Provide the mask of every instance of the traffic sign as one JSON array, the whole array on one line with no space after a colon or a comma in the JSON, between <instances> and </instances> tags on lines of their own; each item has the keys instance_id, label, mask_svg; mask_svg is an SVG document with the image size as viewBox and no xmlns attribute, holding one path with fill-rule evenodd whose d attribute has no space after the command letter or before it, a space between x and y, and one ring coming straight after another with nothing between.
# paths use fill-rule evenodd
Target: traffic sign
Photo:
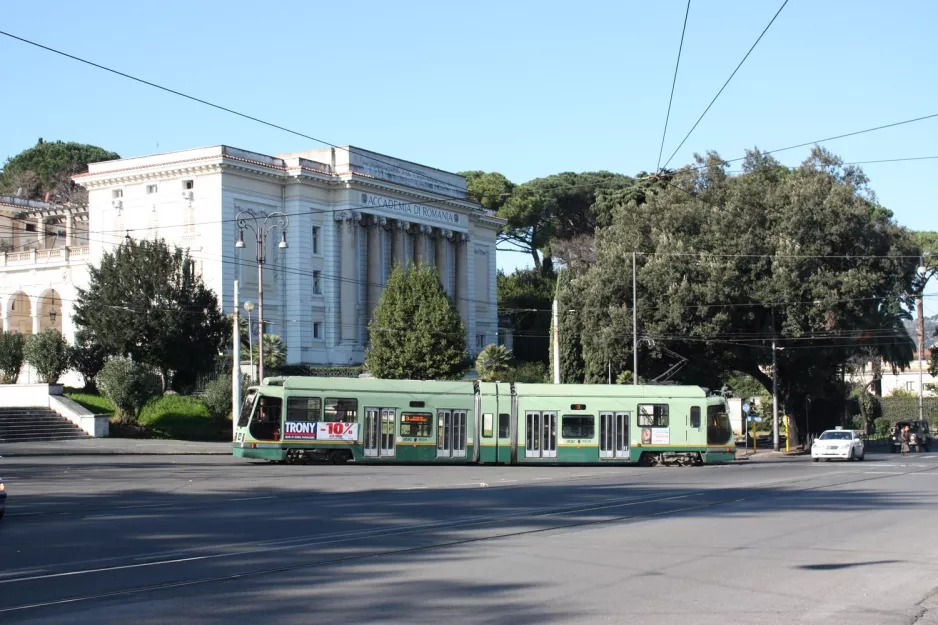
<instances>
[{"instance_id":1,"label":"traffic sign","mask_svg":"<svg viewBox=\"0 0 938 625\"><path fill-rule=\"evenodd\" d=\"M750 410L750 407L749 403L744 403L742 406L742 410L746 413L748 414Z\"/></svg>"},{"instance_id":2,"label":"traffic sign","mask_svg":"<svg viewBox=\"0 0 938 625\"><path fill-rule=\"evenodd\" d=\"M761 416L751 416L747 417L747 420L753 422L762 422L762 420L763 420Z\"/></svg>"}]
</instances>

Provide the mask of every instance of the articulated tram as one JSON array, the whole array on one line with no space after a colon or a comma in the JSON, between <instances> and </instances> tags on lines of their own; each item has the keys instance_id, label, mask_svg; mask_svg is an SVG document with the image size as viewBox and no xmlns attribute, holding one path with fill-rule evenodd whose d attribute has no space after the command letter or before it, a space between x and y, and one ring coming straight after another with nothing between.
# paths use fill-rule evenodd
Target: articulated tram
<instances>
[{"instance_id":1,"label":"articulated tram","mask_svg":"<svg viewBox=\"0 0 938 625\"><path fill-rule=\"evenodd\" d=\"M425 381L303 377L267 378L247 391L233 440L233 455L279 462L300 462L319 458L336 463L351 461L358 463L590 464L687 464L720 463L734 460L736 447L724 397L711 395L702 387L661 385L600 385L493 383L465 381Z\"/></svg>"}]
</instances>

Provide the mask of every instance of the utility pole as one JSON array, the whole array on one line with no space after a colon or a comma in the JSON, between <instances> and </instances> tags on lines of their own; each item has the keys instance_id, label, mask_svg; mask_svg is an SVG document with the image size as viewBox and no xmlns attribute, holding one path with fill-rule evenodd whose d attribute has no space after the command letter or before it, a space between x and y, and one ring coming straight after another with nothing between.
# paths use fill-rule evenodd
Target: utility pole
<instances>
[{"instance_id":1,"label":"utility pole","mask_svg":"<svg viewBox=\"0 0 938 625\"><path fill-rule=\"evenodd\" d=\"M639 381L638 360L638 345L637 322L637 279L636 254L633 250L632 255L633 309L633 385L638 385Z\"/></svg>"},{"instance_id":2,"label":"utility pole","mask_svg":"<svg viewBox=\"0 0 938 625\"><path fill-rule=\"evenodd\" d=\"M555 294L552 306L552 350L553 356L552 360L553 370L553 384L560 384L560 361L559 338L559 325L558 302Z\"/></svg>"},{"instance_id":3,"label":"utility pole","mask_svg":"<svg viewBox=\"0 0 938 625\"><path fill-rule=\"evenodd\" d=\"M775 334L775 316L773 307L772 314L772 368L773 390L773 447L774 451L780 451L779 429L778 408L777 375L776 341Z\"/></svg>"},{"instance_id":4,"label":"utility pole","mask_svg":"<svg viewBox=\"0 0 938 625\"><path fill-rule=\"evenodd\" d=\"M239 281L235 280L233 294L233 356L232 385L232 442L235 438L235 431L237 427L238 419L241 403L241 390L240 385L241 381L240 368L240 328L238 282Z\"/></svg>"}]
</instances>

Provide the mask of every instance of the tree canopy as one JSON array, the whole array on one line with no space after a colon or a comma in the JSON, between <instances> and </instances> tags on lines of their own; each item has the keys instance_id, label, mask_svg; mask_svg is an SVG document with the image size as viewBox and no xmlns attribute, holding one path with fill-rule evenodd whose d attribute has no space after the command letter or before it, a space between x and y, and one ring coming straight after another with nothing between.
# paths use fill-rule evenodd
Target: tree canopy
<instances>
[{"instance_id":1,"label":"tree canopy","mask_svg":"<svg viewBox=\"0 0 938 625\"><path fill-rule=\"evenodd\" d=\"M560 339L574 351L561 363L565 381L603 382L611 365L614 374L632 367L632 252L637 252L639 334L643 339L639 375L652 378L675 363L662 346L689 359L677 379L718 389L728 375L740 371L770 388L771 340L776 338L780 392L795 409L807 394L821 395L850 356L869 349L902 367L912 358L911 341L900 323L895 323L913 290L919 250L910 233L893 222L891 213L878 203L863 172L818 147L799 168L786 168L770 157L754 151L744 161L742 175L730 176L728 163L712 153L673 175L664 186L640 203L626 191L599 196L594 212L609 216L609 222L595 230L595 261L560 283L562 308L561 329L576 336Z\"/></svg>"},{"instance_id":2,"label":"tree canopy","mask_svg":"<svg viewBox=\"0 0 938 625\"><path fill-rule=\"evenodd\" d=\"M365 364L369 372L377 378L429 380L436 379L460 379L469 367L466 345L466 329L451 299L442 288L436 268L418 265L411 266L405 273L398 264L393 268L369 326L371 348L367 351Z\"/></svg>"},{"instance_id":3,"label":"tree canopy","mask_svg":"<svg viewBox=\"0 0 938 625\"><path fill-rule=\"evenodd\" d=\"M181 390L192 384L197 376L210 371L227 339L229 327L219 308L217 296L194 272L188 253L176 248L171 250L164 241L129 241L112 252L105 252L98 267L89 266L89 281L87 289L80 289L74 317L75 323L86 331L84 338L100 346L111 356L127 356L162 373L165 385L171 374L174 388Z\"/></svg>"},{"instance_id":4,"label":"tree canopy","mask_svg":"<svg viewBox=\"0 0 938 625\"><path fill-rule=\"evenodd\" d=\"M7 160L0 175L0 194L15 195L19 190L25 199L42 200L49 194L49 200L60 202L85 202L84 190L72 182L71 176L86 172L89 163L118 159L119 155L96 146L71 142L47 142L40 138L35 146L25 150Z\"/></svg>"},{"instance_id":5,"label":"tree canopy","mask_svg":"<svg viewBox=\"0 0 938 625\"><path fill-rule=\"evenodd\" d=\"M497 279L499 309L511 319L514 335L513 353L516 359L523 362L547 361L550 341L549 336L551 317L551 309L555 288L555 277L551 274L536 270L520 270L508 275L498 272Z\"/></svg>"}]
</instances>

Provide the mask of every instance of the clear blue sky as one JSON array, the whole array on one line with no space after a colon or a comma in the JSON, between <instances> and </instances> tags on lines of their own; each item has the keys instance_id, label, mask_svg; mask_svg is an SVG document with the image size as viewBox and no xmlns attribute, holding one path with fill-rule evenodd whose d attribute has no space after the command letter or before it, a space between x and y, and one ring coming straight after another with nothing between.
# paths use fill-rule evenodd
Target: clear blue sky
<instances>
[{"instance_id":1,"label":"clear blue sky","mask_svg":"<svg viewBox=\"0 0 938 625\"><path fill-rule=\"evenodd\" d=\"M475 169L500 171L517 183L558 172L604 169L630 174L655 168L685 4L684 0L567 2L501 2L447 3L413 0L271 4L234 0L8 3L0 20L1 29L343 145L352 144L452 171ZM938 2L873 0L837 1L791 0L725 92L671 164L689 163L694 153L714 149L727 158L739 157L747 147L770 149L937 112ZM38 137L93 143L129 156L222 143L271 154L318 146L307 141L165 94L5 38L0 38L0 120L0 158L32 146ZM665 152L670 154L777 9L782 0L695 0L692 4ZM938 160L864 166L878 195L904 225L917 229L936 228L933 185ZM938 155L938 119L829 143L829 148L849 161ZM523 255L499 254L499 266L508 269L527 261ZM799 162L809 149L781 153L783 163Z\"/></svg>"}]
</instances>

